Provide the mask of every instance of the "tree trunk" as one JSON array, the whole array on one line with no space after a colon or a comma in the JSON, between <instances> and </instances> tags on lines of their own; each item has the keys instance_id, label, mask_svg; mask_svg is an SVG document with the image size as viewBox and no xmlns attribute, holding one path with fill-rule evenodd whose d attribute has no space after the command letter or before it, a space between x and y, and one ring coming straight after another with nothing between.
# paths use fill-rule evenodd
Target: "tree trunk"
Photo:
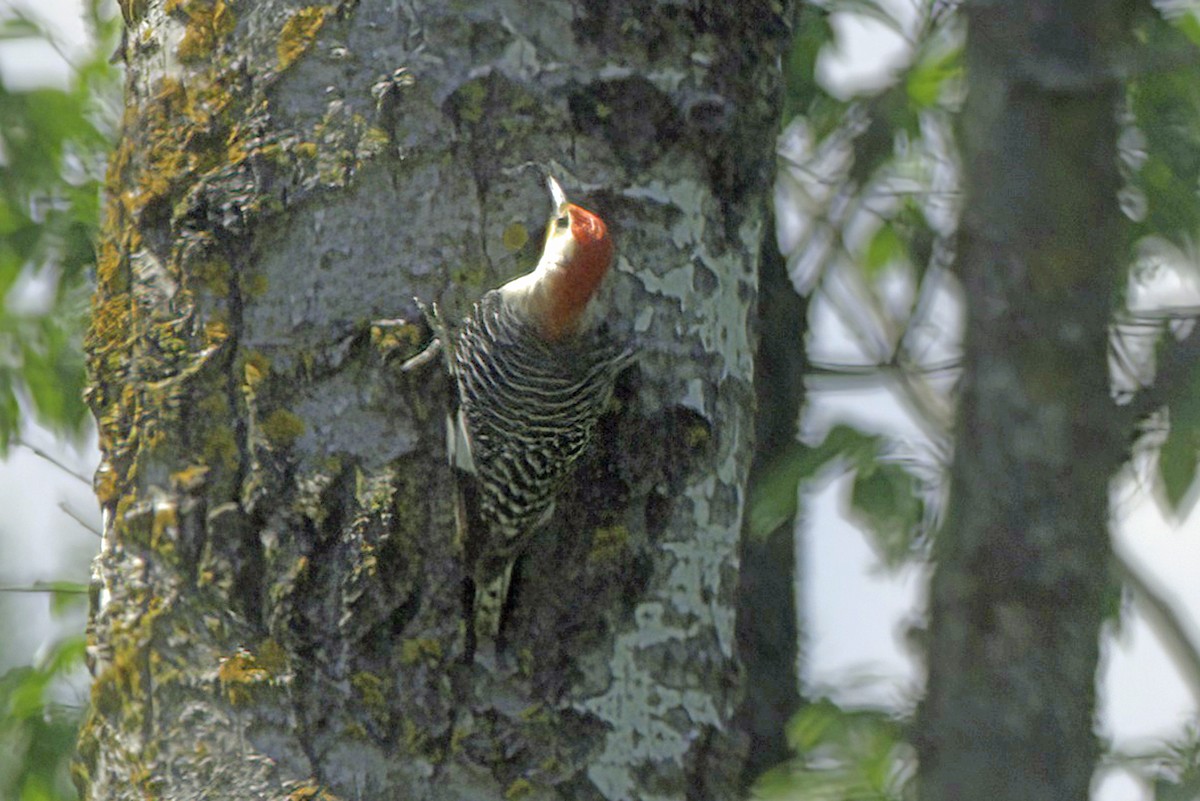
<instances>
[{"instance_id":1,"label":"tree trunk","mask_svg":"<svg viewBox=\"0 0 1200 801\"><path fill-rule=\"evenodd\" d=\"M960 235L960 267L967 305L965 368L947 522L937 546L931 605L928 691L917 718L921 799L1086 800L1097 753L1093 727L1099 629L1110 594L1107 486L1129 439L1110 397L1107 352L1109 315L1127 249L1118 201L1117 116L1121 87L1111 60L1125 39L1131 3L1120 2L978 1L968 4L968 99L961 125L967 200Z\"/></svg>"},{"instance_id":2,"label":"tree trunk","mask_svg":"<svg viewBox=\"0 0 1200 801\"><path fill-rule=\"evenodd\" d=\"M788 14L773 2L460 3L363 1L305 7L281 0L126 0L127 113L110 167L107 212L88 349L103 458L96 483L106 522L89 625L94 686L76 775L87 798L698 799L731 797L745 755L730 721L739 697L733 631L738 539L751 446L756 269L772 174L779 67ZM618 408L601 422L597 444L517 572L506 659L464 661L463 565L456 547L442 416L450 387L437 363L406 374L396 367L429 336L411 298L439 301L451 321L485 290L529 268L549 206L542 168L611 224L619 254L606 297L612 327L636 343L642 355L618 386Z\"/></svg>"},{"instance_id":3,"label":"tree trunk","mask_svg":"<svg viewBox=\"0 0 1200 801\"><path fill-rule=\"evenodd\" d=\"M738 656L745 672L746 688L738 718L738 728L747 733L749 749L742 776L744 792L764 773L791 757L785 726L801 705L798 665L799 626L797 618L796 591L799 573L796 558L796 519L790 518L764 537L745 530L743 535L737 617ZM796 442L800 408L805 396L804 375L808 363L804 340L808 318L808 298L797 294L777 243L774 224L769 225L760 260L758 318L760 338L755 358L756 438L749 479L751 493L757 481L764 480L777 465L775 461Z\"/></svg>"}]
</instances>

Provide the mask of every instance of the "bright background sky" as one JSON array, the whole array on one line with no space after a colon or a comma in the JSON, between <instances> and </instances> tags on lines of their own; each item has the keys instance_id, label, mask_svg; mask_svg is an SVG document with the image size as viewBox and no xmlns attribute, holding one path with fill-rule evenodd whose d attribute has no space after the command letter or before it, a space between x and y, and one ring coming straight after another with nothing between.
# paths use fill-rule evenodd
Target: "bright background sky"
<instances>
[{"instance_id":1,"label":"bright background sky","mask_svg":"<svg viewBox=\"0 0 1200 801\"><path fill-rule=\"evenodd\" d=\"M841 703L908 708L917 694L919 679L911 654L904 644L906 630L920 619L926 574L919 568L885 573L867 541L842 514L849 494L848 480L825 481L807 494L801 552L806 640L802 647L807 691L828 694ZM61 503L94 523L98 515L90 488L27 450L18 448L0 467L0 503L6 511L0 524L0 584L26 584L35 579L86 580L88 561L99 540L61 510ZM1100 731L1124 751L1140 752L1177 735L1182 725L1196 717L1196 703L1153 633L1135 611L1125 615L1119 631L1106 638ZM1114 505L1117 547L1148 571L1163 594L1173 599L1197 643L1200 635L1193 622L1200 613L1200 513L1172 526L1164 520L1143 475L1143 482L1129 480L1120 485ZM838 93L887 84L888 71L904 63L906 46L899 35L882 24L839 15L834 20L842 46L821 61L821 78ZM808 429L817 433L840 420L916 442L921 431L884 389L847 392L811 391L805 418ZM45 596L3 594L1 618L21 621L17 629L0 632L0 670L27 662L54 632L80 628L82 615L52 622ZM62 81L67 69L61 55L49 48L7 42L0 47L0 72L9 86ZM76 0L0 0L0 13L16 4L51 22L60 33L67 55L85 36ZM84 476L90 476L98 458L94 446L67 448L36 430L26 437ZM832 354L852 346L833 316L816 310L813 319L814 346ZM1102 780L1094 796L1097 801L1140 801L1150 796L1134 779L1120 773ZM1171 298L1200 304L1200 290L1187 281L1167 286ZM904 0L891 0L897 8L911 8Z\"/></svg>"},{"instance_id":2,"label":"bright background sky","mask_svg":"<svg viewBox=\"0 0 1200 801\"><path fill-rule=\"evenodd\" d=\"M97 529L100 520L90 480L99 458L93 438L76 448L58 441L46 432L35 429L22 434L25 441L51 455L79 477L74 478L25 447L14 448L6 461L0 462L0 508L5 509L0 521L0 586L27 586L37 580L88 581L90 558L98 551L99 537L69 516L64 507ZM17 40L0 43L0 75L9 89L49 84L64 86L69 72L66 60L84 44L86 33L77 0L0 0L0 14L8 14L15 6L44 21L60 34L61 52L43 43ZM52 617L46 594L0 593L0 673L16 665L27 664L58 635L82 631L85 602L63 617ZM85 704L87 688L82 676L76 701Z\"/></svg>"}]
</instances>

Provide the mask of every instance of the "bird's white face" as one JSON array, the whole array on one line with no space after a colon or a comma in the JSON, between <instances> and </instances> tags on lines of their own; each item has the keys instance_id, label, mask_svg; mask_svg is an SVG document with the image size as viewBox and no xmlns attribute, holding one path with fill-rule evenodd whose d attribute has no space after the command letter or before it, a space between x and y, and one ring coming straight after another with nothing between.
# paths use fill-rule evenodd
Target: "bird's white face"
<instances>
[{"instance_id":1,"label":"bird's white face","mask_svg":"<svg viewBox=\"0 0 1200 801\"><path fill-rule=\"evenodd\" d=\"M589 301L607 270L612 259L612 244L603 221L595 214L569 202L557 182L551 178L548 183L556 207L548 225L541 257L534 270L503 285L499 290L514 307L519 307L532 319L539 320L547 339L556 339L578 329Z\"/></svg>"},{"instance_id":2,"label":"bird's white face","mask_svg":"<svg viewBox=\"0 0 1200 801\"><path fill-rule=\"evenodd\" d=\"M558 209L548 224L545 245L537 268L539 272L564 266L570 262L573 257L576 244L572 229L571 214L568 204L564 203Z\"/></svg>"}]
</instances>

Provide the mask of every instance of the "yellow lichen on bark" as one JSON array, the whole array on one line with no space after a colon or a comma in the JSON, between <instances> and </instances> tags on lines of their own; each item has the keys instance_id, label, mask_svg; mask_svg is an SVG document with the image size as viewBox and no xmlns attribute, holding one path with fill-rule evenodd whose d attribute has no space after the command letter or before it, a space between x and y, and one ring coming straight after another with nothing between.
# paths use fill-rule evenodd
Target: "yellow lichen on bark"
<instances>
[{"instance_id":1,"label":"yellow lichen on bark","mask_svg":"<svg viewBox=\"0 0 1200 801\"><path fill-rule=\"evenodd\" d=\"M304 434L306 428L303 420L293 413L284 409L278 409L271 412L261 424L262 432L271 445L277 447L288 447Z\"/></svg>"},{"instance_id":2,"label":"yellow lichen on bark","mask_svg":"<svg viewBox=\"0 0 1200 801\"><path fill-rule=\"evenodd\" d=\"M330 13L335 9L331 6L312 6L298 11L289 18L282 27L276 49L279 71L286 70L309 49Z\"/></svg>"},{"instance_id":3,"label":"yellow lichen on bark","mask_svg":"<svg viewBox=\"0 0 1200 801\"><path fill-rule=\"evenodd\" d=\"M177 55L184 63L207 60L221 41L232 32L236 24L236 18L224 0L192 0L188 2L174 4L188 16L188 23L177 49Z\"/></svg>"}]
</instances>

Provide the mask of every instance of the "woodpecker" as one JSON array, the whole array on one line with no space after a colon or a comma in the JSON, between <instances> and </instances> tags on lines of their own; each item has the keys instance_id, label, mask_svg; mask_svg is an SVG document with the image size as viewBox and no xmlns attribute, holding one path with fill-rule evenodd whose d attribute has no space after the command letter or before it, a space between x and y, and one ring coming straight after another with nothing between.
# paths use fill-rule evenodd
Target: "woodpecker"
<instances>
[{"instance_id":1,"label":"woodpecker","mask_svg":"<svg viewBox=\"0 0 1200 801\"><path fill-rule=\"evenodd\" d=\"M554 205L540 258L534 270L488 292L476 302L456 333L449 334L435 322L457 390L457 406L447 420L448 456L459 478L458 530L473 587L471 626L475 642L494 642L499 635L513 567L534 533L551 518L557 496L590 442L595 424L609 402L617 375L632 360L633 352L611 340L592 301L613 259L613 244L603 219L568 200L552 176L547 181Z\"/></svg>"}]
</instances>

